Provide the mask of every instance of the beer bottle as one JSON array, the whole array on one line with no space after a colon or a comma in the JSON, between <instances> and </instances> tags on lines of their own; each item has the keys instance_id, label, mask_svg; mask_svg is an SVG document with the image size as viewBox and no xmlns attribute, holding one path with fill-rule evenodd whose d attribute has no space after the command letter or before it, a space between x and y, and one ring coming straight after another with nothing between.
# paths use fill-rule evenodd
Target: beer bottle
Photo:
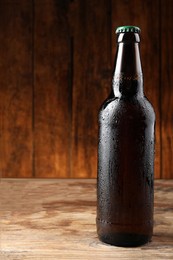
<instances>
[{"instance_id":1,"label":"beer bottle","mask_svg":"<svg viewBox=\"0 0 173 260\"><path fill-rule=\"evenodd\" d=\"M151 240L153 229L153 208L154 192L153 188L154 174L154 137L155 115L153 108L143 93L143 77L140 58L139 41L140 43L140 28L133 26L123 26L117 28L116 32L117 36L117 48L112 85L113 93L103 104L99 112L99 132L98 155L97 205L97 231L99 239L106 243L118 246L130 247L139 246L146 243Z\"/></svg>"}]
</instances>

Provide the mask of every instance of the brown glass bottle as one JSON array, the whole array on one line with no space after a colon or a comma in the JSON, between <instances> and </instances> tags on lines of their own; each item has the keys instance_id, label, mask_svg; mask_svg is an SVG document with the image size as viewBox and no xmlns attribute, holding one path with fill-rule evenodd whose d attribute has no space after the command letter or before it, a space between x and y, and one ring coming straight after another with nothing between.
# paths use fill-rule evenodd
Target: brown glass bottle
<instances>
[{"instance_id":1,"label":"brown glass bottle","mask_svg":"<svg viewBox=\"0 0 173 260\"><path fill-rule=\"evenodd\" d=\"M99 133L98 156L97 204L97 231L100 240L106 243L119 246L138 246L146 243L151 240L153 229L154 172L154 137L155 115L153 108L143 93L143 78L140 57L139 45L140 39L140 28L132 26L117 27L117 48L113 80L113 94L105 101L100 110L99 115Z\"/></svg>"}]
</instances>

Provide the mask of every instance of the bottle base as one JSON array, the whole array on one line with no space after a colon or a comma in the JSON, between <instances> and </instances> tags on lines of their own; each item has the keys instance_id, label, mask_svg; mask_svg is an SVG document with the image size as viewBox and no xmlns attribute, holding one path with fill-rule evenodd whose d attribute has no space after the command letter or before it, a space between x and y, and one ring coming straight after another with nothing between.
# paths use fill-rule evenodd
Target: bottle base
<instances>
[{"instance_id":1,"label":"bottle base","mask_svg":"<svg viewBox=\"0 0 173 260\"><path fill-rule=\"evenodd\" d=\"M107 244L108 244L121 247L136 247L141 246L151 241L151 237L146 235L125 233L117 233L115 234L109 234L99 235L99 240Z\"/></svg>"}]
</instances>

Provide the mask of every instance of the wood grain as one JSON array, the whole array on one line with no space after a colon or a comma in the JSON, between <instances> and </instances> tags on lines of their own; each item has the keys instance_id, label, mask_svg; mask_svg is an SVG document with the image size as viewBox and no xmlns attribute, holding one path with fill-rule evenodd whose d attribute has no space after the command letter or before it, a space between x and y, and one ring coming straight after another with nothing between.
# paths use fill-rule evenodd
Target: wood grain
<instances>
[{"instance_id":1,"label":"wood grain","mask_svg":"<svg viewBox=\"0 0 173 260\"><path fill-rule=\"evenodd\" d=\"M1 195L0 199L1 207L0 215L1 223L1 249L0 256L2 260L25 260L32 259L43 260L56 259L66 260L75 259L89 260L94 259L99 260L106 259L149 259L153 260L162 259L173 259L173 220L172 216L173 212L172 202L173 198L173 181L169 180L155 181L155 211L154 216L155 222L152 242L144 246L136 248L121 248L107 245L99 241L97 237L95 221L96 215L96 180L92 179L88 180L60 180L40 180L3 179L1 183Z\"/></svg>"},{"instance_id":2,"label":"wood grain","mask_svg":"<svg viewBox=\"0 0 173 260\"><path fill-rule=\"evenodd\" d=\"M73 65L73 94L72 127L72 162L71 177L96 177L97 172L96 168L97 162L97 137L98 127L97 125L98 111L105 98L111 90L111 46L110 29L111 31L110 22L110 10L109 1L102 0L98 2L99 1L83 1L77 0L73 2L73 11L71 15L71 21L73 28L74 53L73 54L74 58Z\"/></svg>"},{"instance_id":3,"label":"wood grain","mask_svg":"<svg viewBox=\"0 0 173 260\"><path fill-rule=\"evenodd\" d=\"M162 122L161 122L162 144L161 142L162 148L162 156L161 160L162 170L162 178L173 178L173 161L172 163L173 157L173 93L172 89L173 75L173 50L172 46L173 42L173 29L172 25L173 9L173 2L170 0L162 1L161 2L162 15L160 36L161 40L161 94L160 98L161 112Z\"/></svg>"},{"instance_id":4,"label":"wood grain","mask_svg":"<svg viewBox=\"0 0 173 260\"><path fill-rule=\"evenodd\" d=\"M173 0L155 0L151 1L123 0L99 0L68 0L0 0L0 7L0 103L0 176L9 177L43 177L74 178L96 177L97 153L97 118L99 108L110 92L113 63L116 48L114 31L117 26L127 24L134 24L141 27L141 55L145 82L144 83L145 93L153 105L156 112L156 145L155 178L173 178L173 166L172 162L173 154L173 97L171 88L173 64L172 44L173 40L172 24Z\"/></svg>"},{"instance_id":5,"label":"wood grain","mask_svg":"<svg viewBox=\"0 0 173 260\"><path fill-rule=\"evenodd\" d=\"M114 31L117 26L126 25L135 25L141 27L141 60L143 69L144 81L144 92L147 97L150 101L154 107L156 115L156 144L155 148L156 152L155 157L155 177L159 179L161 175L160 162L161 158L160 157L160 119L160 90L159 86L160 78L159 53L160 49L159 22L159 0L152 1L135 1L137 0L125 1L120 0L116 1L112 1L112 24L113 28L112 31ZM115 37L113 33L113 44L112 48L113 52L112 56L115 57Z\"/></svg>"},{"instance_id":6,"label":"wood grain","mask_svg":"<svg viewBox=\"0 0 173 260\"><path fill-rule=\"evenodd\" d=\"M71 60L70 45L71 41L67 20L68 1L41 0L43 1L36 0L33 7L35 16L34 39L34 106L34 164L35 166L34 177L68 177L70 174L70 160L71 130L71 90ZM50 175L46 175L49 171Z\"/></svg>"},{"instance_id":7,"label":"wood grain","mask_svg":"<svg viewBox=\"0 0 173 260\"><path fill-rule=\"evenodd\" d=\"M32 9L31 2L25 1L17 1L13 2L9 1L0 1L0 50L0 85L1 119L1 144L0 148L1 159L2 175L6 177L32 177L32 36Z\"/></svg>"}]
</instances>

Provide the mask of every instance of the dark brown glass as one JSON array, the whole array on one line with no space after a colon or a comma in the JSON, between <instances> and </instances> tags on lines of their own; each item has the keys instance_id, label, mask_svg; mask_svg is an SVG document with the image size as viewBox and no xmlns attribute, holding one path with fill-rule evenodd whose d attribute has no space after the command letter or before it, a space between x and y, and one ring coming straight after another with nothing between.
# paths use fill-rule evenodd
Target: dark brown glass
<instances>
[{"instance_id":1,"label":"dark brown glass","mask_svg":"<svg viewBox=\"0 0 173 260\"><path fill-rule=\"evenodd\" d=\"M153 211L154 189L154 136L155 114L152 106L143 93L143 78L140 57L139 44L140 40L139 33L118 33L117 42L118 42L112 88L112 93L102 106L99 113L99 133L98 156L97 206L97 230L99 238L103 242L118 246L132 247L144 244L151 240L153 229Z\"/></svg>"}]
</instances>

